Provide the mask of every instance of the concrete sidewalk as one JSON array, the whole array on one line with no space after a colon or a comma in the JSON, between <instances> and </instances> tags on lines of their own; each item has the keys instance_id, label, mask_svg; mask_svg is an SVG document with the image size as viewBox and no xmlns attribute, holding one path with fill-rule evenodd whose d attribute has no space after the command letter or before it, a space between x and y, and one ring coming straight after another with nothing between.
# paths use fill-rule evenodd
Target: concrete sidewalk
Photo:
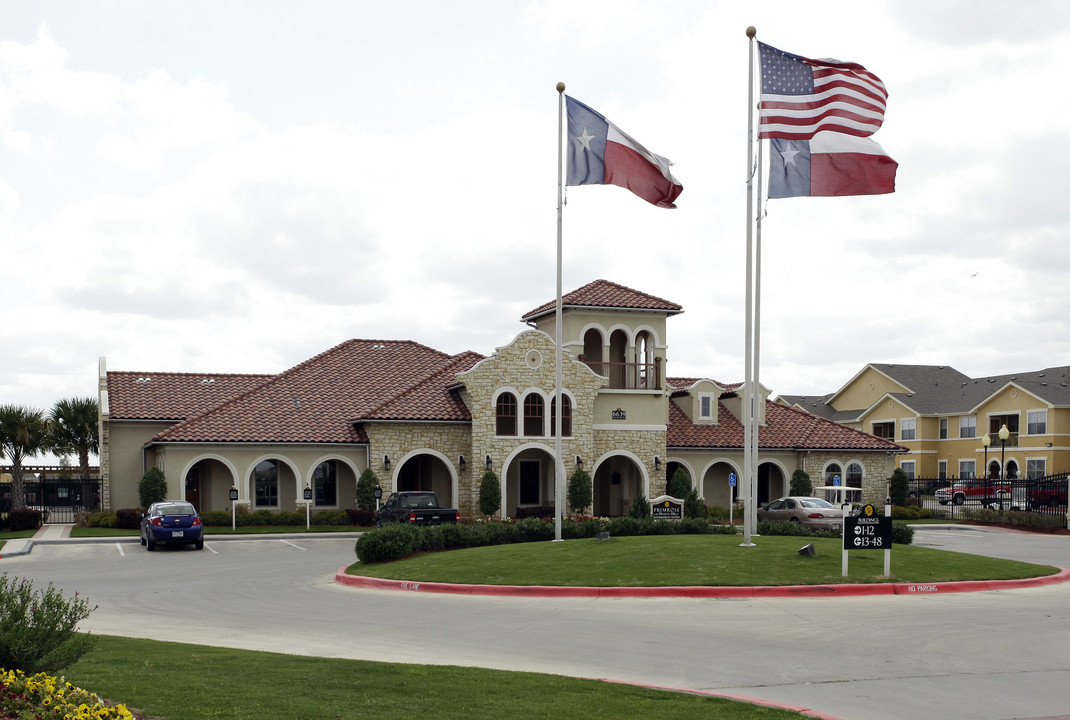
<instances>
[{"instance_id":1,"label":"concrete sidewalk","mask_svg":"<svg viewBox=\"0 0 1070 720\"><path fill-rule=\"evenodd\" d=\"M32 538L12 539L7 541L0 553L0 558L29 554L35 542L53 542L69 539L73 524L44 524Z\"/></svg>"}]
</instances>

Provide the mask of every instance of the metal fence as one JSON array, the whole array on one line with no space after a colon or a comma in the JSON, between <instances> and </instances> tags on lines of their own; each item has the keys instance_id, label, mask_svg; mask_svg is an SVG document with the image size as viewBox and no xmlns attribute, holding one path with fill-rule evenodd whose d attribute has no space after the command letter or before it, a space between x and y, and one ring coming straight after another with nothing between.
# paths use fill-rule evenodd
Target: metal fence
<instances>
[{"instance_id":1,"label":"metal fence","mask_svg":"<svg viewBox=\"0 0 1070 720\"><path fill-rule=\"evenodd\" d=\"M1025 479L1019 477L1006 479L988 477L972 478L913 478L909 484L909 502L932 511L934 517L941 518L958 519L966 517L967 511L985 509L1025 512L1067 516L1068 485L1070 474L1065 472L1039 478Z\"/></svg>"},{"instance_id":2,"label":"metal fence","mask_svg":"<svg viewBox=\"0 0 1070 720\"><path fill-rule=\"evenodd\" d=\"M24 482L25 508L37 510L47 513L45 523L74 523L77 513L84 510L100 511L102 492L102 480L74 478L75 479L64 479L33 480ZM12 492L11 483L0 483L0 512L10 512L12 503Z\"/></svg>"}]
</instances>

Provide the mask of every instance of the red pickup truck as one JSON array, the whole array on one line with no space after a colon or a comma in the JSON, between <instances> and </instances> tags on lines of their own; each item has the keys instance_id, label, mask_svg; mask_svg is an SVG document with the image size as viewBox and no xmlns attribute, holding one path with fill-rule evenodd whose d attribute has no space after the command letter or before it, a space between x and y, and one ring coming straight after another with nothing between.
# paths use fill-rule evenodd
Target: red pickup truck
<instances>
[{"instance_id":1,"label":"red pickup truck","mask_svg":"<svg viewBox=\"0 0 1070 720\"><path fill-rule=\"evenodd\" d=\"M945 505L949 503L956 505L961 505L968 500L979 501L984 505L1001 501L1008 501L1012 495L1010 485L999 481L986 478L972 478L954 482L950 487L946 487L936 490L935 495L940 504Z\"/></svg>"}]
</instances>

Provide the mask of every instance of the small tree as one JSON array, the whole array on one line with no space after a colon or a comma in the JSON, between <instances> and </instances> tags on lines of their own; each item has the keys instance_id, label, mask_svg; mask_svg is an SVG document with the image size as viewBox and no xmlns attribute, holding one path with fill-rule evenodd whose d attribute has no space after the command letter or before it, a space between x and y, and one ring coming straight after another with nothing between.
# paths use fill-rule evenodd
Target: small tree
<instances>
[{"instance_id":1,"label":"small tree","mask_svg":"<svg viewBox=\"0 0 1070 720\"><path fill-rule=\"evenodd\" d=\"M51 673L71 665L92 648L96 639L87 633L78 632L77 625L95 609L76 593L73 599L66 599L50 582L46 590L35 591L30 580L11 578L5 572L0 578L0 667L21 670L28 676L41 672Z\"/></svg>"},{"instance_id":2,"label":"small tree","mask_svg":"<svg viewBox=\"0 0 1070 720\"><path fill-rule=\"evenodd\" d=\"M478 501L481 514L490 518L500 511L501 505L501 487L499 479L493 470L488 469L483 475L480 482Z\"/></svg>"},{"instance_id":3,"label":"small tree","mask_svg":"<svg viewBox=\"0 0 1070 720\"><path fill-rule=\"evenodd\" d=\"M685 498L683 510L683 514L685 518L706 519L707 515L707 509L704 503L700 498L696 489L692 488Z\"/></svg>"},{"instance_id":4,"label":"small tree","mask_svg":"<svg viewBox=\"0 0 1070 720\"><path fill-rule=\"evenodd\" d=\"M909 479L903 468L896 468L891 475L889 492L891 500L893 506L905 506L909 493Z\"/></svg>"},{"instance_id":5,"label":"small tree","mask_svg":"<svg viewBox=\"0 0 1070 720\"><path fill-rule=\"evenodd\" d=\"M690 477L687 471L683 468L677 468L667 484L667 494L672 497L679 499L685 499L692 488Z\"/></svg>"},{"instance_id":6,"label":"small tree","mask_svg":"<svg viewBox=\"0 0 1070 720\"><path fill-rule=\"evenodd\" d=\"M378 484L378 480L375 472L368 467L359 477L356 488L356 506L358 510L364 510L368 511L377 509L374 494L375 489Z\"/></svg>"},{"instance_id":7,"label":"small tree","mask_svg":"<svg viewBox=\"0 0 1070 720\"><path fill-rule=\"evenodd\" d=\"M21 510L26 508L23 463L28 458L50 449L50 439L47 429L47 423L43 411L25 406L3 405L0 409L0 459L8 458L12 465L11 502L11 510Z\"/></svg>"},{"instance_id":8,"label":"small tree","mask_svg":"<svg viewBox=\"0 0 1070 720\"><path fill-rule=\"evenodd\" d=\"M649 500L643 495L638 495L633 501L629 509L628 516L640 520L651 517L651 510Z\"/></svg>"},{"instance_id":9,"label":"small tree","mask_svg":"<svg viewBox=\"0 0 1070 720\"><path fill-rule=\"evenodd\" d=\"M592 479L589 473L579 466L570 477L568 485L568 503L570 512L576 515L582 515L587 508L591 506L593 499L593 486Z\"/></svg>"},{"instance_id":10,"label":"small tree","mask_svg":"<svg viewBox=\"0 0 1070 720\"><path fill-rule=\"evenodd\" d=\"M167 484L164 472L157 467L151 467L144 474L138 484L139 503L142 508L148 508L152 503L161 502L167 499Z\"/></svg>"},{"instance_id":11,"label":"small tree","mask_svg":"<svg viewBox=\"0 0 1070 720\"><path fill-rule=\"evenodd\" d=\"M793 472L790 483L789 495L794 496L810 496L813 492L813 486L811 478L807 472L800 467Z\"/></svg>"}]
</instances>

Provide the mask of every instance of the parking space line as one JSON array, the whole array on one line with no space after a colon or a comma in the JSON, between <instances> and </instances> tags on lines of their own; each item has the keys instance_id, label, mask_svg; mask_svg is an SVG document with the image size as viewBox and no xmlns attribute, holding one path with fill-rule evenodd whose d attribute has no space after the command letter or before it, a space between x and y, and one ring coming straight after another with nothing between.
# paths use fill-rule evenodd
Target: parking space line
<instances>
[{"instance_id":1,"label":"parking space line","mask_svg":"<svg viewBox=\"0 0 1070 720\"><path fill-rule=\"evenodd\" d=\"M204 548L207 549L214 554L220 554L216 550L206 543L205 545L204 543Z\"/></svg>"},{"instance_id":2,"label":"parking space line","mask_svg":"<svg viewBox=\"0 0 1070 720\"><path fill-rule=\"evenodd\" d=\"M298 549L305 550L307 549L305 548L304 548L289 541L284 539L280 539L280 542L282 542Z\"/></svg>"},{"instance_id":3,"label":"parking space line","mask_svg":"<svg viewBox=\"0 0 1070 720\"><path fill-rule=\"evenodd\" d=\"M122 547L121 543L117 542L115 543L120 555L125 558L125 552Z\"/></svg>"}]
</instances>

